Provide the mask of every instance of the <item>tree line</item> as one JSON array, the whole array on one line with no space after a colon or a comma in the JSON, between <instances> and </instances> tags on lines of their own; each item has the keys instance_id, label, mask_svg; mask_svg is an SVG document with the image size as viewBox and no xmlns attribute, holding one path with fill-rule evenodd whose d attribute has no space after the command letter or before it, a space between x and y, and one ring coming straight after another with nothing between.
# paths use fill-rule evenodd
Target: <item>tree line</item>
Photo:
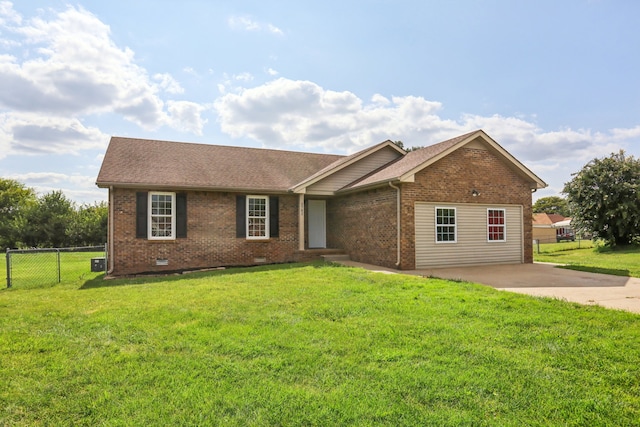
<instances>
[{"instance_id":1,"label":"tree line","mask_svg":"<svg viewBox=\"0 0 640 427\"><path fill-rule=\"evenodd\" d=\"M107 236L108 208L105 202L78 205L69 199L60 191L53 191L37 197L35 190L15 180L0 178L0 248L55 247L67 247L100 245L105 243Z\"/></svg>"}]
</instances>

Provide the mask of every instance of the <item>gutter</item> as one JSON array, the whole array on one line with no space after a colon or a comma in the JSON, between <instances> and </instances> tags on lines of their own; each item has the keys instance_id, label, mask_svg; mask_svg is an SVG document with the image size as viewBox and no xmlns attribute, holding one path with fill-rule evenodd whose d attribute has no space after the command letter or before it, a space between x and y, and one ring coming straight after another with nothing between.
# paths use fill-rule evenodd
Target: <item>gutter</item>
<instances>
[{"instance_id":1,"label":"gutter","mask_svg":"<svg viewBox=\"0 0 640 427\"><path fill-rule=\"evenodd\" d=\"M108 247L108 252L107 254L108 258L109 268L106 272L106 275L109 275L113 273L114 267L113 253L114 245L113 236L114 238L114 220L113 193L113 186L109 186L109 214Z\"/></svg>"},{"instance_id":2,"label":"gutter","mask_svg":"<svg viewBox=\"0 0 640 427\"><path fill-rule=\"evenodd\" d=\"M389 181L389 186L392 188L397 190L397 260L395 264L396 267L399 267L401 262L401 202L400 197L401 195L400 188Z\"/></svg>"}]
</instances>

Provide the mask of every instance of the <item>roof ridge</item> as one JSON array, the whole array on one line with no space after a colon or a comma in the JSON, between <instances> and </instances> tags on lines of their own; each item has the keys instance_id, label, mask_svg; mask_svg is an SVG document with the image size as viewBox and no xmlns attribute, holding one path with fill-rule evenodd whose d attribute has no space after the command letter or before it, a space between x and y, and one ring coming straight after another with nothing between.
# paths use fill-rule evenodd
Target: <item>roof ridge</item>
<instances>
[{"instance_id":1,"label":"roof ridge","mask_svg":"<svg viewBox=\"0 0 640 427\"><path fill-rule=\"evenodd\" d=\"M119 140L130 140L150 142L178 144L192 146L218 147L225 148L242 150L269 151L280 153L291 153L324 156L334 156L346 157L346 155L326 153L318 153L306 151L302 151L290 150L275 148L249 147L220 144L214 144L202 142L194 142L178 141L159 139L153 139L133 137L112 136L110 140L118 139Z\"/></svg>"}]
</instances>

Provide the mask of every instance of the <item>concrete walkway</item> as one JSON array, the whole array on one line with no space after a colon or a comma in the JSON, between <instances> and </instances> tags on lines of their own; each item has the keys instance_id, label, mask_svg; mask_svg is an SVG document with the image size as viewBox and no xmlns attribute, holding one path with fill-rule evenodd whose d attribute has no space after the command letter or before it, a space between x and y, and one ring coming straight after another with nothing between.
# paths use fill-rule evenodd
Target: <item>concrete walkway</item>
<instances>
[{"instance_id":1,"label":"concrete walkway","mask_svg":"<svg viewBox=\"0 0 640 427\"><path fill-rule=\"evenodd\" d=\"M541 263L500 265L448 268L439 268L404 271L400 271L346 260L337 262L347 265L385 273L407 274L473 282L488 285L500 290L520 293L537 296L553 297L582 304L596 304L608 308L624 310L640 314L640 278L635 278L584 272L559 268L553 265Z\"/></svg>"}]
</instances>

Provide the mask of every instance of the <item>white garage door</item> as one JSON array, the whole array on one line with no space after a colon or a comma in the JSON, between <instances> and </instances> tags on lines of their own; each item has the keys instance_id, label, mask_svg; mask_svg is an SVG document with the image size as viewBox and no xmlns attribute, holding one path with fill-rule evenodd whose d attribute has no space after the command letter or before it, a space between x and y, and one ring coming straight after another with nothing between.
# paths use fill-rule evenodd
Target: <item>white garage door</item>
<instances>
[{"instance_id":1,"label":"white garage door","mask_svg":"<svg viewBox=\"0 0 640 427\"><path fill-rule=\"evenodd\" d=\"M518 205L488 205L415 202L415 218L416 268L423 268L491 264L523 263L523 218L522 207ZM447 227L446 232L455 232L455 236L451 234L442 238L456 241L436 242L436 210L439 208L449 209L448 213L455 209L455 230ZM505 219L504 230L504 241L489 241L487 220L488 210L504 210Z\"/></svg>"}]
</instances>

